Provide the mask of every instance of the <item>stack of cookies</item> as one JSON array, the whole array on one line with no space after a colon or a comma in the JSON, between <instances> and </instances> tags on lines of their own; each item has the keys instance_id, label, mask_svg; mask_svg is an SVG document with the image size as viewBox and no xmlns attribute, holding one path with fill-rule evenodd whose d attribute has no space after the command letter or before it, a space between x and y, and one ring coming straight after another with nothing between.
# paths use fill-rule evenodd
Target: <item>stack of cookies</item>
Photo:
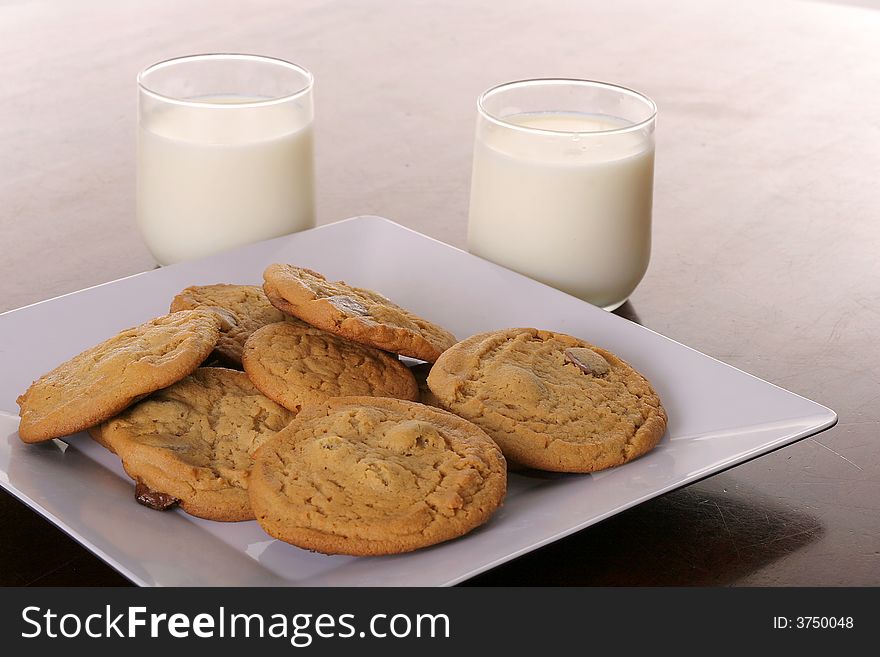
<instances>
[{"instance_id":1,"label":"stack of cookies","mask_svg":"<svg viewBox=\"0 0 880 657\"><path fill-rule=\"evenodd\" d=\"M21 440L34 443L87 430L95 440L118 456L135 485L136 500L158 510L177 505L192 515L219 521L257 520L268 534L303 548L331 554L375 555L405 552L459 537L487 521L503 502L508 464L564 472L591 472L625 463L653 448L665 431L666 415L655 392L642 376L613 354L570 336L531 329L509 329L473 336L459 343L449 331L397 305L376 292L329 280L316 271L275 263L264 271L264 287L223 284L189 287L173 298L169 314L125 331L69 360L36 381L19 399ZM407 368L400 355L424 362Z\"/></svg>"}]
</instances>

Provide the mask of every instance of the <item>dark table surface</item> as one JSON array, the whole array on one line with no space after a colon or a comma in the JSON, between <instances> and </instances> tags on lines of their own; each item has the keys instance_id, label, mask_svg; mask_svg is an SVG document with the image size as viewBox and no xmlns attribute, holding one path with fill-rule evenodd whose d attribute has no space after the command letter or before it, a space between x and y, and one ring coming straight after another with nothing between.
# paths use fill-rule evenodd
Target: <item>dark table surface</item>
<instances>
[{"instance_id":1,"label":"dark table surface","mask_svg":"<svg viewBox=\"0 0 880 657\"><path fill-rule=\"evenodd\" d=\"M7 64L0 90L0 311L153 267L133 225L134 75L140 67L168 56L199 51L255 51L300 61L316 72L318 197L320 223L360 214L381 214L459 247L464 245L475 97L499 81L531 76L564 75L611 80L648 92L660 105L655 196L655 238L651 269L620 315L836 410L841 420L835 428L688 487L662 496L468 581L467 585L880 585L880 265L880 91L876 51L880 14L870 3L688 1L660 8L647 0L600 2L416 3L386 2L384 12L368 12L356 0L227 4L85 0L76 4L23 2L0 6L0 52ZM126 579L6 493L0 493L0 585L120 585Z\"/></svg>"}]
</instances>

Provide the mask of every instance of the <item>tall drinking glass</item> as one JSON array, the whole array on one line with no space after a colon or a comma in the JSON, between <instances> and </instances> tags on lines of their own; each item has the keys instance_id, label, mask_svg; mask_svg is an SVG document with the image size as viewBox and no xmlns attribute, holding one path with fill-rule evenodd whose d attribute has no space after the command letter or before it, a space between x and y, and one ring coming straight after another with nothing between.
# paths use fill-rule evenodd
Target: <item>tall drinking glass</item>
<instances>
[{"instance_id":1,"label":"tall drinking glass","mask_svg":"<svg viewBox=\"0 0 880 657\"><path fill-rule=\"evenodd\" d=\"M315 226L314 194L312 74L300 66L275 58L237 54L208 54L183 57L154 64L139 74L137 197L137 222L147 246L161 265L213 254L230 248Z\"/></svg>"},{"instance_id":2,"label":"tall drinking glass","mask_svg":"<svg viewBox=\"0 0 880 657\"><path fill-rule=\"evenodd\" d=\"M611 84L575 79L542 79L513 82L494 87L479 97L468 228L469 251L609 310L624 304L644 276L650 259L656 105L638 92Z\"/></svg>"}]
</instances>

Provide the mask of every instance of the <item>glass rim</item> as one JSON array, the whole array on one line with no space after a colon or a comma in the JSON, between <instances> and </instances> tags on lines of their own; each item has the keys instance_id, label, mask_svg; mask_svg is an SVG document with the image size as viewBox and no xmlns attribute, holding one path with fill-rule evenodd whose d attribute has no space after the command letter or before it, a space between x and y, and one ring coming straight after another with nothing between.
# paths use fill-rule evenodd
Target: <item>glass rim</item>
<instances>
[{"instance_id":1,"label":"glass rim","mask_svg":"<svg viewBox=\"0 0 880 657\"><path fill-rule=\"evenodd\" d=\"M485 91L478 97L477 104L479 114L491 122L503 127L528 133L570 137L572 135L588 136L593 135L606 135L624 133L638 130L655 121L658 112L656 103L648 96L633 89L617 84L594 80L575 78L531 78L506 82L493 86ZM646 103L650 111L650 115L646 118L630 125L620 127L601 130L577 131L573 130L556 130L520 125L507 120L489 111L484 105L484 101L504 90L520 87L535 86L539 85L558 86L566 85L599 88L623 93Z\"/></svg>"},{"instance_id":2,"label":"glass rim","mask_svg":"<svg viewBox=\"0 0 880 657\"><path fill-rule=\"evenodd\" d=\"M288 102L311 91L314 83L314 76L309 70L302 66L286 60L270 56L241 53L201 53L175 57L160 61L148 66L138 73L136 78L139 90L143 93L157 100L182 106L208 108L228 109L260 107ZM153 72L187 62L208 60L232 60L256 62L273 65L300 73L306 78L304 86L290 93L266 99L239 103L224 103L193 99L184 99L160 93L149 87L146 78Z\"/></svg>"}]
</instances>

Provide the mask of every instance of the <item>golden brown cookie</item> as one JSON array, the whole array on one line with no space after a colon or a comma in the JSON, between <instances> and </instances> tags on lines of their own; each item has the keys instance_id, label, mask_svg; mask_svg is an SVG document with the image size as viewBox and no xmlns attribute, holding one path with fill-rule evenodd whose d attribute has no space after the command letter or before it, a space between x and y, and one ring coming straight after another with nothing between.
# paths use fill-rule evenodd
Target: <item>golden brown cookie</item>
<instances>
[{"instance_id":1,"label":"golden brown cookie","mask_svg":"<svg viewBox=\"0 0 880 657\"><path fill-rule=\"evenodd\" d=\"M286 313L295 316L312 325L354 341L395 353L431 362L435 361L443 351L456 342L456 338L444 329L404 309L374 291L351 286L341 281L330 282L322 275L311 270L282 264L272 264L264 272L264 290L272 304Z\"/></svg>"},{"instance_id":2,"label":"golden brown cookie","mask_svg":"<svg viewBox=\"0 0 880 657\"><path fill-rule=\"evenodd\" d=\"M292 423L258 449L249 484L250 501L259 523L272 536L304 548L329 554L376 555L406 552L461 536L487 521L501 503L506 490L506 464L498 447L479 427L449 413L412 402L386 398L352 397L332 399L320 405L307 406Z\"/></svg>"},{"instance_id":3,"label":"golden brown cookie","mask_svg":"<svg viewBox=\"0 0 880 657\"><path fill-rule=\"evenodd\" d=\"M658 443L665 431L667 418L658 396L646 379L614 354L571 336L528 328L522 328L479 334L462 341L446 352L434 365L428 377L428 384L442 406L480 426L496 441L510 460L529 467L560 472L592 472L623 464L647 452Z\"/></svg>"},{"instance_id":4,"label":"golden brown cookie","mask_svg":"<svg viewBox=\"0 0 880 657\"><path fill-rule=\"evenodd\" d=\"M333 397L361 395L415 400L419 397L417 384L409 370L397 357L377 349L351 341L302 323L282 322L266 326L253 333L246 343L243 354L244 369L257 388L270 398L291 410L298 411L305 403L319 403Z\"/></svg>"},{"instance_id":5,"label":"golden brown cookie","mask_svg":"<svg viewBox=\"0 0 880 657\"><path fill-rule=\"evenodd\" d=\"M113 416L143 396L180 380L196 369L212 350L218 338L221 318L213 311L203 309L182 311L163 316L124 331L100 344L85 351L59 366L33 383L26 392L17 399L21 418L19 434L23 442L34 443L71 434L95 425Z\"/></svg>"},{"instance_id":6,"label":"golden brown cookie","mask_svg":"<svg viewBox=\"0 0 880 657\"><path fill-rule=\"evenodd\" d=\"M118 416L91 430L93 437L120 456L126 472L138 483L138 500L155 508L168 506L169 500L177 500L186 513L211 520L234 521L253 519L247 495L247 479L254 453L262 443L289 423L294 414L262 395L243 372L222 368L199 368L191 375L168 388L158 391Z\"/></svg>"},{"instance_id":7,"label":"golden brown cookie","mask_svg":"<svg viewBox=\"0 0 880 657\"><path fill-rule=\"evenodd\" d=\"M172 300L171 312L187 309L210 307L224 310L231 314L234 321L225 323L221 328L220 336L214 351L220 362L236 367L240 367L243 346L248 337L259 328L272 323L284 321L286 315L272 305L267 298L261 287L249 285L215 284L216 285L192 286L185 289Z\"/></svg>"}]
</instances>

